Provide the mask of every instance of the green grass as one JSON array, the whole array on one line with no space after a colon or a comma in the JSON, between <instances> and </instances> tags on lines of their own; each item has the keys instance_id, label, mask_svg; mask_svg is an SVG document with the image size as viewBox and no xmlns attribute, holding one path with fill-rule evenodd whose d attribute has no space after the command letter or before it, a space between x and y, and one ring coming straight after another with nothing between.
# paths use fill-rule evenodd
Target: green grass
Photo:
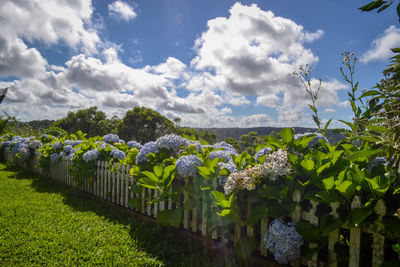
<instances>
[{"instance_id":1,"label":"green grass","mask_svg":"<svg viewBox=\"0 0 400 267\"><path fill-rule=\"evenodd\" d=\"M227 264L223 255L202 255L200 244L181 236L180 231L167 227L162 227L154 223L138 219L98 200L51 181L36 177L30 173L22 172L12 167L0 163L0 265L4 266L61 265L152 266L219 266Z\"/></svg>"}]
</instances>

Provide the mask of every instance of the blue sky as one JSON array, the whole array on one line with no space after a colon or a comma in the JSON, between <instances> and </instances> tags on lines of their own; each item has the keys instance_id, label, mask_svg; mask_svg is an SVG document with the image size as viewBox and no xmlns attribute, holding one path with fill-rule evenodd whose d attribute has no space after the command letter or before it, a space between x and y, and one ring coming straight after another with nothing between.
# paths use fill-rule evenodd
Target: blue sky
<instances>
[{"instance_id":1,"label":"blue sky","mask_svg":"<svg viewBox=\"0 0 400 267\"><path fill-rule=\"evenodd\" d=\"M348 87L341 77L339 70L342 60L341 54L345 49L354 52L359 59L356 69L356 78L360 83L360 89L373 87L382 77L381 72L387 65L391 52L389 48L400 46L400 27L393 7L377 15L373 12L363 14L358 8L369 1L332 1L310 0L286 1L219 1L149 0L143 1L35 0L27 1L8 0L0 2L0 87L11 87L2 109L21 120L62 118L68 112L96 105L110 116L122 116L135 106L146 106L157 110L171 119L179 117L183 126L202 127L304 126L314 126L307 105L310 101L298 78L291 74L302 64L313 65L312 77L322 80L318 109L323 119L333 119L332 127L343 127L338 119L351 120L351 111L346 98Z\"/></svg>"}]
</instances>

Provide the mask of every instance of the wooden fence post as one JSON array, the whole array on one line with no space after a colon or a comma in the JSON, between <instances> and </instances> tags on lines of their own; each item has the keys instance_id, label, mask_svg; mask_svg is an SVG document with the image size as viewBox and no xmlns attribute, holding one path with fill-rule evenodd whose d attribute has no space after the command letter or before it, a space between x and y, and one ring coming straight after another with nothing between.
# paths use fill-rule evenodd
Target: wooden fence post
<instances>
[{"instance_id":1,"label":"wooden fence post","mask_svg":"<svg viewBox=\"0 0 400 267\"><path fill-rule=\"evenodd\" d=\"M354 266L359 266L360 258L360 247L361 235L361 231L360 227L357 226L350 229L350 238L349 259L349 266L353 267ZM359 197L355 196L351 204L351 209L361 208L361 203Z\"/></svg>"},{"instance_id":2,"label":"wooden fence post","mask_svg":"<svg viewBox=\"0 0 400 267\"><path fill-rule=\"evenodd\" d=\"M340 231L341 230L337 229L329 233L328 238L328 266L331 267L337 267L337 256L334 250L335 243L336 244L339 240ZM333 219L338 219L339 215L337 214L337 210L339 206L339 202L335 202L330 204L330 206L332 210L330 214L335 218Z\"/></svg>"},{"instance_id":3,"label":"wooden fence post","mask_svg":"<svg viewBox=\"0 0 400 267\"><path fill-rule=\"evenodd\" d=\"M373 242L372 249L373 247L372 256L372 267L378 267L382 265L384 261L384 254L385 240L384 235L380 234L384 232L384 226L382 223L382 219L383 217L386 213L386 207L384 202L381 198L377 203L375 207L375 211L378 216L378 218L375 222L376 227L375 228L373 234Z\"/></svg>"}]
</instances>

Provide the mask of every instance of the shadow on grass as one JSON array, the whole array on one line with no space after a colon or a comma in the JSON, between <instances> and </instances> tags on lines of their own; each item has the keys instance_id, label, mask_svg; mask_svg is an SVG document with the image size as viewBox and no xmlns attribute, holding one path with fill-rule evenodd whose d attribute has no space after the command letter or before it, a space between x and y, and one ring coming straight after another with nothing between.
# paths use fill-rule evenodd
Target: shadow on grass
<instances>
[{"instance_id":1,"label":"shadow on grass","mask_svg":"<svg viewBox=\"0 0 400 267\"><path fill-rule=\"evenodd\" d=\"M8 165L0 171L14 172L8 177L18 179L32 179L31 185L37 192L46 193L56 193L61 195L65 204L80 212L93 212L102 217L110 221L130 227L130 236L134 239L140 248L164 262L168 266L208 266L238 266L232 260L234 255L228 255L223 250L213 253L206 253L201 243L195 240L190 239L184 236L177 228L162 226L154 222L142 220L132 215L124 209L107 204L102 200L96 197L64 185L13 166Z\"/></svg>"}]
</instances>

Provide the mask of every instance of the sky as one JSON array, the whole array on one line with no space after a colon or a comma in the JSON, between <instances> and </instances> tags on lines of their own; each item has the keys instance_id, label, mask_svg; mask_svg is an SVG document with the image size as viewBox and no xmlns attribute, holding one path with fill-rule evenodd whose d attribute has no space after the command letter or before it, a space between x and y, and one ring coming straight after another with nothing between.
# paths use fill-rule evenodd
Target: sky
<instances>
[{"instance_id":1,"label":"sky","mask_svg":"<svg viewBox=\"0 0 400 267\"><path fill-rule=\"evenodd\" d=\"M312 67L311 75L314 91L318 86L318 79L322 81L317 105L320 116L324 121L332 119L331 127L345 127L339 120L351 121L352 114L347 97L350 88L340 75L344 50L354 52L357 59L355 77L360 89L369 89L382 79L382 70L386 68L393 53L389 48L400 47L400 27L395 9L391 7L379 14L361 12L358 8L369 2L362 0L349 1L345 0L248 1L210 0L194 1L182 0L1 0L0 5L0 88L9 87L9 91L0 109L22 121L63 118L70 111L96 106L110 117L116 115L122 118L127 111L137 106L152 108L171 119L181 118L180 126L201 127L258 127L262 126L307 127L314 126L309 108L310 98L300 80L292 73L308 63Z\"/></svg>"}]
</instances>

